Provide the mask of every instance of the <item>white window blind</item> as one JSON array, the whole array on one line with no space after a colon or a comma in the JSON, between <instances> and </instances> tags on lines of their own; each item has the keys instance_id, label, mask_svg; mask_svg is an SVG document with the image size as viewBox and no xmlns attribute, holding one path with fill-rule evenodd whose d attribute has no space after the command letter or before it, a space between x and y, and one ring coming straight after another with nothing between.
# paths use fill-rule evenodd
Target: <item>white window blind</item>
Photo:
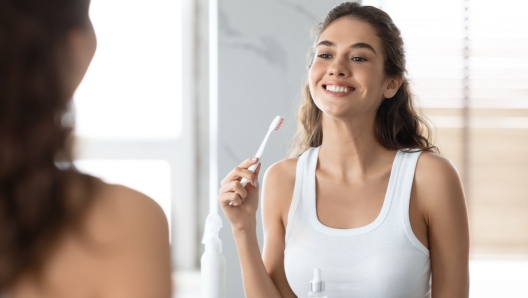
<instances>
[{"instance_id":1,"label":"white window blind","mask_svg":"<svg viewBox=\"0 0 528 298\"><path fill-rule=\"evenodd\" d=\"M503 0L499 1L479 0L470 0L469 4L470 34L470 56L469 63L470 69L471 107L476 108L511 109L528 109L528 103L528 9L528 1L522 0ZM528 122L522 121L516 117L519 124L526 126Z\"/></svg>"},{"instance_id":2,"label":"white window blind","mask_svg":"<svg viewBox=\"0 0 528 298\"><path fill-rule=\"evenodd\" d=\"M463 78L464 58L463 54L464 42L464 33L463 28L464 16L463 3L459 0L429 1L408 0L388 0L384 1L363 1L363 5L371 5L380 7L389 14L402 33L404 39L407 58L407 67L412 88L421 106L432 108L461 108L463 95Z\"/></svg>"},{"instance_id":3,"label":"white window blind","mask_svg":"<svg viewBox=\"0 0 528 298\"><path fill-rule=\"evenodd\" d=\"M362 4L377 6L388 12L402 32L406 47L408 61L407 65L413 89L421 106L425 108L464 108L464 85L468 88L469 109L528 109L528 29L528 1L518 0L493 1L489 0L453 0L431 1L409 0L365 0ZM502 116L489 117L475 115L468 121L471 127L481 127L528 128L528 118L520 113L511 113L507 116L497 112ZM461 116L430 116L437 127L460 127L463 123ZM465 65L468 69L466 81L464 70ZM468 52L463 51L467 44ZM469 42L463 41L466 36Z\"/></svg>"},{"instance_id":4,"label":"white window blind","mask_svg":"<svg viewBox=\"0 0 528 298\"><path fill-rule=\"evenodd\" d=\"M441 153L453 162L461 174L468 204L471 233L471 297L526 296L528 292L525 287L515 285L526 283L527 266L525 260L528 252L528 185L525 180L528 175L528 46L528 0L493 1L489 0L364 0L362 4L380 7L388 13L402 32L406 48L411 86L426 117L432 122L435 133L434 143L439 146ZM505 269L515 273L504 276Z\"/></svg>"}]
</instances>

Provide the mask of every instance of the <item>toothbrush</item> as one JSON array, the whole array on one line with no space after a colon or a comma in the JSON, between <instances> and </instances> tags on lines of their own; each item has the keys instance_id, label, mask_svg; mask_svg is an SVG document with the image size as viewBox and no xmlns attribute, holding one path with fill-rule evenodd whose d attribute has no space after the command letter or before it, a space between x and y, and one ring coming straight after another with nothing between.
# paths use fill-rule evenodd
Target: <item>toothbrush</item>
<instances>
[{"instance_id":1,"label":"toothbrush","mask_svg":"<svg viewBox=\"0 0 528 298\"><path fill-rule=\"evenodd\" d=\"M280 129L284 123L285 119L281 116L277 116L272 122L265 137L256 154L255 157L260 159L263 153L266 144L271 132L274 131L276 132L280 130ZM248 170L252 171L253 173L260 163L261 162L257 162L249 167ZM244 188L248 182L247 178L243 178L240 183L241 183ZM232 205L233 202L230 202L229 205Z\"/></svg>"}]
</instances>

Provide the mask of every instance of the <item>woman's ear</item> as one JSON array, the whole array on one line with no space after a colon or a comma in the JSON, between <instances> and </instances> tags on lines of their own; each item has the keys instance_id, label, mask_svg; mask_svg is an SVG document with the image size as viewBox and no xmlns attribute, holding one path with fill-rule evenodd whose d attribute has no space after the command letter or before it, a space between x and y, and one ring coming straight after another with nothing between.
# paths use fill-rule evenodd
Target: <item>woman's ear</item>
<instances>
[{"instance_id":1,"label":"woman's ear","mask_svg":"<svg viewBox=\"0 0 528 298\"><path fill-rule=\"evenodd\" d=\"M389 76L387 85L383 93L385 99L386 98L392 98L396 93L399 89L402 84L403 78L404 77L398 76L395 77L390 77Z\"/></svg>"}]
</instances>

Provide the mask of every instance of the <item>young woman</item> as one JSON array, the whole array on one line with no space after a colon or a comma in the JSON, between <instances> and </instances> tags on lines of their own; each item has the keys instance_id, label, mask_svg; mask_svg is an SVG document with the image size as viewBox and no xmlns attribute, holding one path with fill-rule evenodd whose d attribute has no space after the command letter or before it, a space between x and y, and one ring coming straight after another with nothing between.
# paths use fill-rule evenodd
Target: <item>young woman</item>
<instances>
[{"instance_id":1,"label":"young woman","mask_svg":"<svg viewBox=\"0 0 528 298\"><path fill-rule=\"evenodd\" d=\"M0 296L12 298L154 297L167 298L171 296L171 281L170 254L167 222L162 210L154 201L142 194L122 186L109 185L93 177L79 173L73 166L70 147L71 129L62 124L74 92L85 74L96 49L96 37L88 16L89 0L0 0Z\"/></svg>"},{"instance_id":2,"label":"young woman","mask_svg":"<svg viewBox=\"0 0 528 298\"><path fill-rule=\"evenodd\" d=\"M225 177L220 190L219 201L232 226L242 265L243 280L247 297L306 297L315 267L321 269L328 297L426 297L441 298L468 297L469 287L468 259L469 251L468 219L463 191L457 172L449 161L433 152L436 148L429 142L427 125L416 113L406 74L403 43L399 30L386 13L376 8L346 2L334 8L320 25L313 51L303 102L299 111L299 129L296 148L299 157L285 160L271 166L265 176L262 195L263 224L265 237L264 250L261 257L256 236L256 212L259 198L258 169L254 174L246 169L257 161L249 158ZM254 182L243 188L239 182L242 177Z\"/></svg>"}]
</instances>

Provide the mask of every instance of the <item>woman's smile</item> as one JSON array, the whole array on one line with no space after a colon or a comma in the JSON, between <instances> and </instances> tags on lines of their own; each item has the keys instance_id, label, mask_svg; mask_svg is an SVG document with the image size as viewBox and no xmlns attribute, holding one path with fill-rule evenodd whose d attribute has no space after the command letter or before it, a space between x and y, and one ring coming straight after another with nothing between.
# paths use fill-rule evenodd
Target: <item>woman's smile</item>
<instances>
[{"instance_id":1,"label":"woman's smile","mask_svg":"<svg viewBox=\"0 0 528 298\"><path fill-rule=\"evenodd\" d=\"M329 81L327 82L326 82L321 85L324 92L326 94L333 97L344 97L349 95L357 89L351 84L346 82L340 81Z\"/></svg>"}]
</instances>

